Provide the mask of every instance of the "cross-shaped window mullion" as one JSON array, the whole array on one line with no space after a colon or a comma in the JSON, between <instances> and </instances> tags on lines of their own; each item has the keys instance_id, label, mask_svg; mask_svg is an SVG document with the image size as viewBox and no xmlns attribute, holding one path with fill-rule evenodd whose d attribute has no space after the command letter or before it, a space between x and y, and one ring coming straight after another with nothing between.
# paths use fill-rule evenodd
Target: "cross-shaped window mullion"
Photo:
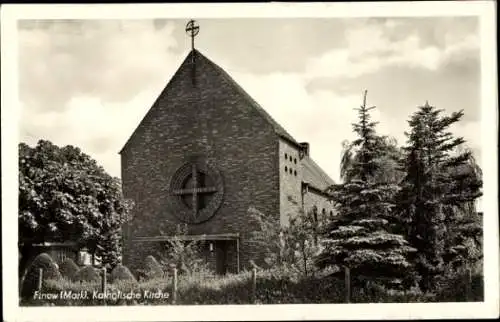
<instances>
[{"instance_id":1,"label":"cross-shaped window mullion","mask_svg":"<svg viewBox=\"0 0 500 322\"><path fill-rule=\"evenodd\" d=\"M192 202L193 218L196 219L198 210L198 197L197 193L198 183L198 174L196 166L196 164L192 164L192 177L193 183Z\"/></svg>"}]
</instances>

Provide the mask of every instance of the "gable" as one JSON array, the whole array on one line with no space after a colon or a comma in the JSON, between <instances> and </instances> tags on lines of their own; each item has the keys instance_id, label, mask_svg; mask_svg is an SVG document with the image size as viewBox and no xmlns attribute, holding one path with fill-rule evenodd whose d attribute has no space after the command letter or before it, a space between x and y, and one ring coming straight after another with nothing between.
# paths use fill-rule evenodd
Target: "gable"
<instances>
[{"instance_id":1,"label":"gable","mask_svg":"<svg viewBox=\"0 0 500 322\"><path fill-rule=\"evenodd\" d=\"M205 59L210 62L210 66L214 68L241 96L245 98L249 105L263 117L273 128L278 135L284 139L295 145L300 145L281 125L272 118L270 114L266 112L264 108L255 101L226 71L224 71L221 67L214 63L200 53L198 51L197 54Z\"/></svg>"},{"instance_id":2,"label":"gable","mask_svg":"<svg viewBox=\"0 0 500 322\"><path fill-rule=\"evenodd\" d=\"M245 108L251 109L250 112L254 112L272 127L277 135L293 144L298 146L300 144L280 125L246 92L220 67L196 50L192 50L187 56L181 65L156 100L127 141L120 151L120 155L125 150L133 138L135 136L147 125L148 121L152 116L158 107L158 102L166 97L184 95L181 93L177 93L173 92L174 84L177 80L182 81L179 75L187 75L186 69L192 70L191 60L193 55L200 65L210 69L214 72L237 93L239 94L246 104L244 104Z\"/></svg>"}]
</instances>

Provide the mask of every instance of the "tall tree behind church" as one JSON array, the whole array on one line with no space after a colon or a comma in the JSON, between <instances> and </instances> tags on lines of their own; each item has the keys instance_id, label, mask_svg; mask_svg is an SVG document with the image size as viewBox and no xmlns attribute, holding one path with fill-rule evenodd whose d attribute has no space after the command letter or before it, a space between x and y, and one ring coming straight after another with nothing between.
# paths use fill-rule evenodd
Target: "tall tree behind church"
<instances>
[{"instance_id":1,"label":"tall tree behind church","mask_svg":"<svg viewBox=\"0 0 500 322\"><path fill-rule=\"evenodd\" d=\"M449 131L450 126L459 121L463 115L463 111L453 113L449 116L442 116L442 111L426 103L413 114L408 122L410 127L407 144L404 148L405 155L401 163L406 176L401 184L402 189L397 197L398 211L403 223L403 231L412 245L419 250L415 264L422 278L420 285L424 291L437 287L447 265L460 266L476 257L465 244L470 239L478 240L482 230L481 219L473 207L475 201L481 194L480 189L482 185L480 170L473 159L470 151L457 149L466 142L462 137L454 137Z\"/></svg>"},{"instance_id":2,"label":"tall tree behind church","mask_svg":"<svg viewBox=\"0 0 500 322\"><path fill-rule=\"evenodd\" d=\"M374 139L376 140L378 154L376 160L373 161L377 163L373 176L376 182L399 183L404 176L404 172L400 168L398 164L403 155L402 149L399 147L395 138L388 136L381 136L377 135ZM357 174L352 169L362 156L358 151L359 147L356 145L357 141L351 141L346 140L342 142L342 150L340 166L340 176L343 181L349 181Z\"/></svg>"},{"instance_id":3,"label":"tall tree behind church","mask_svg":"<svg viewBox=\"0 0 500 322\"><path fill-rule=\"evenodd\" d=\"M371 280L390 287L408 287L412 282L411 265L407 257L413 250L403 236L390 233L392 222L391 210L394 205L390 203L398 188L397 185L387 182L383 182L376 176L381 167L379 162L384 152L380 148L381 138L376 134L375 127L377 123L371 120L369 111L376 107L366 107L366 91L363 100L363 104L358 110L358 122L353 125L353 130L357 135L357 139L351 142L356 154L352 157L352 161L346 172L346 182L330 187L332 201L336 203L338 214L326 227L323 242L325 247L322 253L317 257L317 265L321 267L339 265L349 267L354 279L364 285Z\"/></svg>"}]
</instances>

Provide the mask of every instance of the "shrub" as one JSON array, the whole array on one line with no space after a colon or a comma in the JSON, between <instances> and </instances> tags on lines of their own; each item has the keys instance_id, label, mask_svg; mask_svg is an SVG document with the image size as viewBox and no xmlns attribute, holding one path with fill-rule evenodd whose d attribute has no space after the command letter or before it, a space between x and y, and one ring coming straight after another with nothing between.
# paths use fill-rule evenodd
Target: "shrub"
<instances>
[{"instance_id":1,"label":"shrub","mask_svg":"<svg viewBox=\"0 0 500 322\"><path fill-rule=\"evenodd\" d=\"M79 266L70 258L66 258L60 265L59 269L63 277L69 280L72 280L75 276L78 271L79 271Z\"/></svg>"},{"instance_id":2,"label":"shrub","mask_svg":"<svg viewBox=\"0 0 500 322\"><path fill-rule=\"evenodd\" d=\"M467 271L449 274L442 280L436 293L436 299L441 302L465 302L469 301L471 302L484 301L484 278L482 273L475 273L471 274L471 279L469 280Z\"/></svg>"},{"instance_id":3,"label":"shrub","mask_svg":"<svg viewBox=\"0 0 500 322\"><path fill-rule=\"evenodd\" d=\"M85 266L80 269L74 276L73 280L77 282L97 282L101 280L101 277L99 273L94 267L89 265L90 266Z\"/></svg>"},{"instance_id":4,"label":"shrub","mask_svg":"<svg viewBox=\"0 0 500 322\"><path fill-rule=\"evenodd\" d=\"M364 287L353 288L351 301L355 303L418 303L435 302L435 295L431 293L424 293L418 288L412 288L408 290L397 290L389 288L386 285L374 282L365 283Z\"/></svg>"},{"instance_id":5,"label":"shrub","mask_svg":"<svg viewBox=\"0 0 500 322\"><path fill-rule=\"evenodd\" d=\"M46 280L53 279L58 280L62 278L61 274L56 264L53 260L49 255L45 253L41 253L34 259L27 271L22 283L21 298L28 299L32 298L34 293L38 286L39 270L42 269L43 271L43 278L44 284Z\"/></svg>"},{"instance_id":6,"label":"shrub","mask_svg":"<svg viewBox=\"0 0 500 322\"><path fill-rule=\"evenodd\" d=\"M164 251L159 253L161 265L165 268L165 271L169 271L172 267L177 267L179 275L204 274L209 274L210 272L209 265L203 255L204 241L189 241L177 239L167 241L166 248ZM177 225L177 236L186 236L188 233L188 229L186 224L182 225Z\"/></svg>"},{"instance_id":7,"label":"shrub","mask_svg":"<svg viewBox=\"0 0 500 322\"><path fill-rule=\"evenodd\" d=\"M110 282L113 283L116 281L131 281L135 282L136 280L135 278L127 267L120 264L119 264L111 271L110 278Z\"/></svg>"},{"instance_id":8,"label":"shrub","mask_svg":"<svg viewBox=\"0 0 500 322\"><path fill-rule=\"evenodd\" d=\"M145 267L142 271L141 269L141 274L144 278L150 280L148 279L160 278L164 277L164 272L161 264L151 255L149 255L145 260Z\"/></svg>"}]
</instances>

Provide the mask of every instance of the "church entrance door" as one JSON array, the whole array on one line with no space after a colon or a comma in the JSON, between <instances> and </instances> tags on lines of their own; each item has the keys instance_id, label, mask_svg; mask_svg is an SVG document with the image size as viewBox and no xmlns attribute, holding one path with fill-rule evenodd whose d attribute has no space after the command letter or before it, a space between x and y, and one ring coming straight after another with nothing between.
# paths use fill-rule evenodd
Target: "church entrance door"
<instances>
[{"instance_id":1,"label":"church entrance door","mask_svg":"<svg viewBox=\"0 0 500 322\"><path fill-rule=\"evenodd\" d=\"M215 255L216 273L219 274L226 274L227 272L227 260L228 262L227 253L227 241L217 241L215 244Z\"/></svg>"}]
</instances>

